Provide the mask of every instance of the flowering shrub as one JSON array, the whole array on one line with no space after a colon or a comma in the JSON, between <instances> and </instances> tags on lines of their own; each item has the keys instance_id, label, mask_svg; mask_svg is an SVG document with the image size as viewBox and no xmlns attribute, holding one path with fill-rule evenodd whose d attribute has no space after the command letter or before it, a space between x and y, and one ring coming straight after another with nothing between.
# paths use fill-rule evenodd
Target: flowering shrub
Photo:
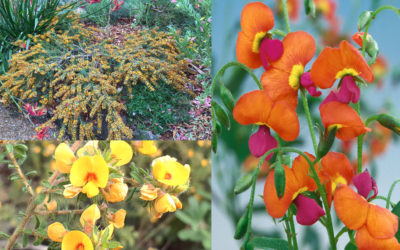
<instances>
[{"instance_id":1,"label":"flowering shrub","mask_svg":"<svg viewBox=\"0 0 400 250\"><path fill-rule=\"evenodd\" d=\"M121 249L122 247L130 249L141 249L140 246L153 245L158 241L151 237L151 227L160 232L159 226L166 227L174 220L185 218L183 226L175 223L175 230L185 229L178 233L183 235L182 240L195 240L183 237L189 232L200 233L190 229L193 218L190 212L202 207L201 223L209 223L203 219L209 211L209 205L205 207L201 197L196 197L194 202L190 197L188 205L184 193L193 194L193 188L200 188L204 184L209 172L204 168L200 167L200 163L195 163L187 157L194 158L194 154L203 158L210 146L200 141L199 145L184 143L158 143L151 141L126 142L122 141L95 141L81 142L77 141L71 145L64 143L55 144L49 143L13 144L7 142L1 146L2 162L10 163L12 185L25 192L20 195L28 195L27 208L21 221L6 218L6 231L12 225L18 224L12 233L2 232L0 236L8 239L7 249L12 249L15 244L19 246L18 238L22 236L22 246L26 246L28 240L35 239L35 244L48 244L50 249ZM178 152L179 160L162 152L177 152L176 148L190 148L187 155ZM45 177L49 169L42 168L46 158L50 160L51 169L47 180ZM34 170L28 171L34 165L28 166L39 159L41 173ZM20 209L11 204L3 207L2 214L7 214L6 209ZM199 173L202 168L203 177L193 178L191 172ZM2 197L3 202L15 200L11 197ZM195 165L183 164L182 157ZM207 241L205 233L198 241ZM28 155L31 150L35 151L35 155ZM12 186L6 185L5 188L12 190ZM167 214L176 212L176 217ZM207 159L202 159L206 161L205 167L209 164ZM192 207L196 203L198 208ZM162 229L159 235L164 234ZM201 168L193 169L193 166Z\"/></svg>"},{"instance_id":2,"label":"flowering shrub","mask_svg":"<svg viewBox=\"0 0 400 250\"><path fill-rule=\"evenodd\" d=\"M92 39L98 31L94 28L87 30L79 23L75 21L70 31L60 31L53 29L39 36L32 36L32 44L29 50L22 51L14 55L10 62L10 67L8 72L0 77L3 85L0 89L6 102L10 101L12 95L24 102L34 103L38 102L44 107L53 108L52 117L39 128L39 130L51 125L55 122L61 122L58 138L62 139L67 133L73 140L78 139L101 137L108 138L132 138L132 130L125 123L122 116L127 109L121 101L122 97L134 98L133 88L137 85L141 86L149 91L156 91L160 83L172 86L177 91L194 95L188 87L193 83L186 75L187 69L187 62L181 59L172 39L165 33L154 30L143 30L128 36L121 47L112 44L111 40L93 41ZM17 41L15 45L20 46L23 41Z\"/></svg>"},{"instance_id":3,"label":"flowering shrub","mask_svg":"<svg viewBox=\"0 0 400 250\"><path fill-rule=\"evenodd\" d=\"M325 46L317 53L317 38L304 31L291 31L290 19L295 20L299 17L299 1L277 1L276 10L286 30L282 31L276 23L277 19L270 7L261 2L253 2L246 4L242 11L240 22L241 29L237 35L236 46L237 61L226 64L215 74L212 87L219 90L212 103L213 131L212 146L216 154L219 135L224 135L230 150L242 148L240 139L244 137L246 129L237 125L252 125L256 130L248 139L245 152L251 153L244 163L246 173L237 180L232 188L224 186L228 198L221 198L230 207L238 207L230 201L236 199L228 196L233 192L237 195L251 188L248 205L238 212L234 209L226 208L236 224L235 239L242 240L242 249L300 249L294 219L300 225L309 226L319 222L325 227L329 240L330 249L337 249L337 243L344 233L348 234L346 249L400 249L398 223L400 203L392 201L392 193L399 180L393 183L387 196L378 195L378 185L374 178L373 167L368 171L365 166L384 151L393 134L399 134L400 120L383 112L363 119L360 102L363 86L382 79L385 66L378 58L378 44L367 31L373 21L382 10L391 10L399 14L399 9L389 5L382 6L374 11L364 11L358 19L358 31L352 38L357 46L340 37L335 1L304 1L306 13L317 24L321 17L326 19L327 29L335 35L335 41L321 41L325 43L334 43L334 47ZM245 93L236 100L230 90L224 85L223 78L225 71L233 65L250 74L259 89ZM282 224L287 239L262 235L252 227L253 213L266 211L278 226ZM299 115L305 115L313 148L313 154L298 148L300 136L305 135ZM258 207L255 201L257 180L266 176L262 197L263 205ZM355 162L350 161L350 144L357 139L357 157ZM335 233L333 209L341 223L341 230ZM216 175L221 183L233 176L225 177L226 172L219 170ZM343 152L335 152L333 145L335 140L341 140ZM222 125L228 129L235 126L239 133L222 133ZM310 103L318 107L318 116L311 116ZM228 155L231 158L243 160L247 156L238 152L236 156ZM372 202L377 199L385 200L385 206L379 206ZM262 74L260 80L253 71L260 68ZM315 134L315 126L320 130L319 143ZM369 148L364 157L363 146L367 142ZM324 98L319 98L325 89L329 92ZM234 80L236 90L239 81ZM231 114L236 122L231 122ZM317 29L319 34L324 33Z\"/></svg>"}]
</instances>

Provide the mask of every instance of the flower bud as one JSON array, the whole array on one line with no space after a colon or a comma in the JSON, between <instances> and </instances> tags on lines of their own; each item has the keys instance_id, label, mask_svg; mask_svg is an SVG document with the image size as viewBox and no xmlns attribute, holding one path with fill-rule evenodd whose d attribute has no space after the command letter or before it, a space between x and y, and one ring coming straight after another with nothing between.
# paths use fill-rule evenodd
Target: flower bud
<instances>
[{"instance_id":1,"label":"flower bud","mask_svg":"<svg viewBox=\"0 0 400 250\"><path fill-rule=\"evenodd\" d=\"M82 191L82 187L76 187L71 185L73 184L67 184L69 185L65 185L64 188L65 188L63 194L65 198L72 198L76 196Z\"/></svg>"},{"instance_id":2,"label":"flower bud","mask_svg":"<svg viewBox=\"0 0 400 250\"><path fill-rule=\"evenodd\" d=\"M48 226L47 233L49 238L53 241L58 242L62 242L62 240L66 233L68 232L62 224L58 222L56 222Z\"/></svg>"},{"instance_id":3,"label":"flower bud","mask_svg":"<svg viewBox=\"0 0 400 250\"><path fill-rule=\"evenodd\" d=\"M151 201L157 198L158 194L159 188L155 188L152 184L145 184L141 187L140 191L140 195L141 193L140 199L147 201Z\"/></svg>"},{"instance_id":4,"label":"flower bud","mask_svg":"<svg viewBox=\"0 0 400 250\"><path fill-rule=\"evenodd\" d=\"M386 114L380 114L377 119L378 122L383 126L393 131L397 134L400 135L400 119L397 118L393 116Z\"/></svg>"},{"instance_id":5,"label":"flower bud","mask_svg":"<svg viewBox=\"0 0 400 250\"><path fill-rule=\"evenodd\" d=\"M114 227L119 229L124 227L124 223L126 215L126 210L122 209L117 210L114 214L110 214L108 217L108 222L114 226Z\"/></svg>"},{"instance_id":6,"label":"flower bud","mask_svg":"<svg viewBox=\"0 0 400 250\"><path fill-rule=\"evenodd\" d=\"M128 186L119 179L117 178L113 178L115 179L112 179L110 184L105 188L104 193L105 197L108 202L113 202L111 203L123 201L127 195L128 190Z\"/></svg>"},{"instance_id":7,"label":"flower bud","mask_svg":"<svg viewBox=\"0 0 400 250\"><path fill-rule=\"evenodd\" d=\"M161 214L169 212L175 212L177 207L175 203L175 201L170 194L167 193L160 197L156 199L155 204L154 202L154 207L157 213L161 213Z\"/></svg>"}]
</instances>

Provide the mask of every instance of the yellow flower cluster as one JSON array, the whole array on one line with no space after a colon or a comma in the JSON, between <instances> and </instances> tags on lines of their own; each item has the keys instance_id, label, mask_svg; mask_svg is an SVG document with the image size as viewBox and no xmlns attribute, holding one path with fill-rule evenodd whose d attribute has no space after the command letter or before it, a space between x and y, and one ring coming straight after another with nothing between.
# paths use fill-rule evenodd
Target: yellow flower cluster
<instances>
[{"instance_id":1,"label":"yellow flower cluster","mask_svg":"<svg viewBox=\"0 0 400 250\"><path fill-rule=\"evenodd\" d=\"M119 47L113 44L111 39L93 43L94 34L99 31L95 29L87 29L77 21L71 21L72 28L66 31L58 30L54 28L43 34L30 37L32 42L30 48L15 54L10 61L8 72L0 77L3 85L0 89L4 102L10 103L10 94L23 102L39 102L43 105L53 109L53 116L38 129L39 130L56 122L62 122L58 139L63 140L65 135L73 140L93 139L97 137L110 139L133 138L132 130L127 126L120 115L127 109L121 102L122 94L133 93L132 87L138 84L145 86L151 91L155 91L160 82L171 85L178 91L185 91L194 95L186 86L193 82L186 76L189 70L188 63L181 58L172 38L166 33L155 30L143 30L126 37L126 41ZM15 45L22 46L24 41L17 41Z\"/></svg>"}]
</instances>

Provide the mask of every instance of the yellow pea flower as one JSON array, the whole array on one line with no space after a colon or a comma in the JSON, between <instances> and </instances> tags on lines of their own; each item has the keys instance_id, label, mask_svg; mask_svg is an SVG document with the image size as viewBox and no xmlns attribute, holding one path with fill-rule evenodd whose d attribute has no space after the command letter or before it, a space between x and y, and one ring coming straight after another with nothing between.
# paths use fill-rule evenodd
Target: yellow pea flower
<instances>
[{"instance_id":1,"label":"yellow pea flower","mask_svg":"<svg viewBox=\"0 0 400 250\"><path fill-rule=\"evenodd\" d=\"M56 147L55 152L55 161L56 159L55 165L58 170L63 173L69 173L71 169L73 163L76 159L76 158L73 152L68 145L64 143L61 143Z\"/></svg>"},{"instance_id":2,"label":"yellow pea flower","mask_svg":"<svg viewBox=\"0 0 400 250\"><path fill-rule=\"evenodd\" d=\"M108 222L114 226L114 227L119 229L124 227L124 223L126 215L126 210L122 209L120 209L110 216L109 217Z\"/></svg>"},{"instance_id":3,"label":"yellow pea flower","mask_svg":"<svg viewBox=\"0 0 400 250\"><path fill-rule=\"evenodd\" d=\"M63 238L68 232L62 224L58 222L55 222L48 226L47 233L49 238L53 241L58 242L62 242Z\"/></svg>"},{"instance_id":4,"label":"yellow pea flower","mask_svg":"<svg viewBox=\"0 0 400 250\"><path fill-rule=\"evenodd\" d=\"M100 239L102 239L104 234L105 234L105 233L108 228L108 232L107 241L111 239L112 237L112 235L114 231L114 226L115 225L112 224L108 225L105 229L100 232Z\"/></svg>"},{"instance_id":5,"label":"yellow pea flower","mask_svg":"<svg viewBox=\"0 0 400 250\"><path fill-rule=\"evenodd\" d=\"M177 208L180 209L182 208L182 205L178 198L167 193L162 196L156 199L155 204L154 202L154 207L157 213L160 213L175 212Z\"/></svg>"},{"instance_id":6,"label":"yellow pea flower","mask_svg":"<svg viewBox=\"0 0 400 250\"><path fill-rule=\"evenodd\" d=\"M129 163L132 158L133 154L133 151L131 147L127 142L123 141L111 141L110 144L111 153L111 157L117 160L116 166L121 166L126 164Z\"/></svg>"},{"instance_id":7,"label":"yellow pea flower","mask_svg":"<svg viewBox=\"0 0 400 250\"><path fill-rule=\"evenodd\" d=\"M97 205L95 204L92 205L85 209L80 218L80 222L83 228L85 233L91 234L91 233L96 222L100 217L101 216L100 211Z\"/></svg>"},{"instance_id":8,"label":"yellow pea flower","mask_svg":"<svg viewBox=\"0 0 400 250\"><path fill-rule=\"evenodd\" d=\"M93 245L89 237L84 233L80 231L71 231L67 233L64 237L62 241L61 250L94 250Z\"/></svg>"},{"instance_id":9,"label":"yellow pea flower","mask_svg":"<svg viewBox=\"0 0 400 250\"><path fill-rule=\"evenodd\" d=\"M79 194L82 190L82 188L80 187L76 187L71 184L69 184L64 186L65 190L64 188L63 196L66 198L72 198Z\"/></svg>"},{"instance_id":10,"label":"yellow pea flower","mask_svg":"<svg viewBox=\"0 0 400 250\"><path fill-rule=\"evenodd\" d=\"M77 153L78 157L82 157L86 155L89 155L94 156L98 150L98 141L96 140L92 141L90 141L86 143L83 147L78 150Z\"/></svg>"},{"instance_id":11,"label":"yellow pea flower","mask_svg":"<svg viewBox=\"0 0 400 250\"><path fill-rule=\"evenodd\" d=\"M104 191L104 195L107 201L113 203L123 201L127 195L128 191L128 186L124 183L122 178L113 178L111 181L107 186Z\"/></svg>"},{"instance_id":12,"label":"yellow pea flower","mask_svg":"<svg viewBox=\"0 0 400 250\"><path fill-rule=\"evenodd\" d=\"M75 161L71 169L70 176L70 180L72 185L76 187L83 187L82 192L87 194L89 198L96 196L99 192L99 188L103 188L107 185L109 174L109 170L107 164L103 158L99 154L94 156L86 156L82 157Z\"/></svg>"},{"instance_id":13,"label":"yellow pea flower","mask_svg":"<svg viewBox=\"0 0 400 250\"><path fill-rule=\"evenodd\" d=\"M159 188L155 188L152 184L147 183L142 186L140 190L140 195L141 193L140 199L147 201L151 201L157 198L158 194Z\"/></svg>"},{"instance_id":14,"label":"yellow pea flower","mask_svg":"<svg viewBox=\"0 0 400 250\"><path fill-rule=\"evenodd\" d=\"M157 152L157 148L154 144L154 141L142 141L141 146L136 149L142 154L147 155L152 155L156 153Z\"/></svg>"},{"instance_id":15,"label":"yellow pea flower","mask_svg":"<svg viewBox=\"0 0 400 250\"><path fill-rule=\"evenodd\" d=\"M190 166L187 164L183 165L178 162L176 158L171 157L167 155L168 156L163 156L155 159L152 163L152 172L155 179L161 183L171 186L177 186L185 184L188 182L190 173Z\"/></svg>"}]
</instances>

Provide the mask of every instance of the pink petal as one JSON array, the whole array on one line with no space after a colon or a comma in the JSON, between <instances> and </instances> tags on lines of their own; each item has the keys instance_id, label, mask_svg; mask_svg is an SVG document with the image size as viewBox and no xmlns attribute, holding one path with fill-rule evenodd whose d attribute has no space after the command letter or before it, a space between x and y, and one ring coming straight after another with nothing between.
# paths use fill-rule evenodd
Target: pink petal
<instances>
[{"instance_id":1,"label":"pink petal","mask_svg":"<svg viewBox=\"0 0 400 250\"><path fill-rule=\"evenodd\" d=\"M315 223L320 217L325 215L324 211L318 204L314 199L312 199L300 194L297 197L294 201L294 205L295 204L297 208L297 212L296 219L299 224L304 225L311 225Z\"/></svg>"},{"instance_id":2,"label":"pink petal","mask_svg":"<svg viewBox=\"0 0 400 250\"><path fill-rule=\"evenodd\" d=\"M358 102L358 101L360 97L360 90L353 78L352 76L344 76L342 80L342 81L338 94L339 101L343 103L347 103L347 105L351 101L354 103Z\"/></svg>"},{"instance_id":3,"label":"pink petal","mask_svg":"<svg viewBox=\"0 0 400 250\"><path fill-rule=\"evenodd\" d=\"M283 45L281 41L277 39L272 39L264 38L261 43L259 48L261 61L265 69L269 68L270 61L275 61L279 59L282 56L283 52Z\"/></svg>"},{"instance_id":4,"label":"pink petal","mask_svg":"<svg viewBox=\"0 0 400 250\"><path fill-rule=\"evenodd\" d=\"M370 175L368 171L367 170L357 175L353 178L353 184L357 189L359 194L363 196L363 197L367 199L372 189L374 193L373 195L370 199L374 198L377 195L378 191L377 186L375 181Z\"/></svg>"},{"instance_id":5,"label":"pink petal","mask_svg":"<svg viewBox=\"0 0 400 250\"><path fill-rule=\"evenodd\" d=\"M256 133L250 136L249 141L249 147L251 154L255 156L256 157L260 157L266 153L269 150L277 147L277 142L275 138L271 135L270 130L267 126L261 125L263 126L259 126L259 128ZM270 154L266 159L266 160L270 160L274 154Z\"/></svg>"},{"instance_id":6,"label":"pink petal","mask_svg":"<svg viewBox=\"0 0 400 250\"><path fill-rule=\"evenodd\" d=\"M311 72L306 72L302 74L300 80L301 85L308 91L311 96L317 97L321 95L322 94L319 90L318 92L317 89L311 78L310 73Z\"/></svg>"},{"instance_id":7,"label":"pink petal","mask_svg":"<svg viewBox=\"0 0 400 250\"><path fill-rule=\"evenodd\" d=\"M324 104L330 102L340 102L337 96L337 93L335 91L331 91L327 97L321 102L320 107Z\"/></svg>"}]
</instances>

